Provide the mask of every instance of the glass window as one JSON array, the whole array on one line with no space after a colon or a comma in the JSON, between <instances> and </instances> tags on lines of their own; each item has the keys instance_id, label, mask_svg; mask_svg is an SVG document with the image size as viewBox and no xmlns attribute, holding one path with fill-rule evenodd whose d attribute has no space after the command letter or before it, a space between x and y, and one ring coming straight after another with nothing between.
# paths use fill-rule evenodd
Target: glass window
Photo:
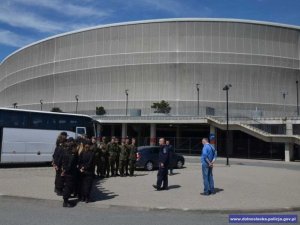
<instances>
[{"instance_id":1,"label":"glass window","mask_svg":"<svg viewBox=\"0 0 300 225\"><path fill-rule=\"evenodd\" d=\"M83 127L79 127L76 129L76 133L80 135L82 135L86 134L86 129Z\"/></svg>"},{"instance_id":2,"label":"glass window","mask_svg":"<svg viewBox=\"0 0 300 225\"><path fill-rule=\"evenodd\" d=\"M56 117L50 114L38 113L31 113L31 128L36 129L48 129L53 130L57 129L57 124L58 122Z\"/></svg>"},{"instance_id":3,"label":"glass window","mask_svg":"<svg viewBox=\"0 0 300 225\"><path fill-rule=\"evenodd\" d=\"M6 110L0 110L0 127L9 127L22 128L26 128L28 125L28 113L26 112L22 112Z\"/></svg>"},{"instance_id":4,"label":"glass window","mask_svg":"<svg viewBox=\"0 0 300 225\"><path fill-rule=\"evenodd\" d=\"M57 121L58 123L58 129L63 130L68 130L69 126L68 125L68 121L66 117L59 117Z\"/></svg>"},{"instance_id":5,"label":"glass window","mask_svg":"<svg viewBox=\"0 0 300 225\"><path fill-rule=\"evenodd\" d=\"M46 124L47 120L45 116L46 115L35 113L31 113L31 128L40 129L45 129Z\"/></svg>"}]
</instances>

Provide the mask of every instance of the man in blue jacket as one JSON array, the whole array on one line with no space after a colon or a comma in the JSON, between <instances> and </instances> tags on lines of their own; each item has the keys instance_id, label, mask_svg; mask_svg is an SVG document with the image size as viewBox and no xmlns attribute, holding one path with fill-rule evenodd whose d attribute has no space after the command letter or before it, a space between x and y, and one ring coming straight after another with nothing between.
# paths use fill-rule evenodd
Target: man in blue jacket
<instances>
[{"instance_id":1,"label":"man in blue jacket","mask_svg":"<svg viewBox=\"0 0 300 225\"><path fill-rule=\"evenodd\" d=\"M168 148L165 144L165 140L164 138L160 138L159 141L160 148L159 155L159 168L157 176L157 181L156 185L153 185L154 188L159 191L160 190L168 190L168 173L169 157L169 153ZM161 187L162 185L163 183L163 187Z\"/></svg>"},{"instance_id":2,"label":"man in blue jacket","mask_svg":"<svg viewBox=\"0 0 300 225\"><path fill-rule=\"evenodd\" d=\"M201 158L202 168L203 179L204 185L204 192L200 194L207 196L215 193L214 190L214 183L212 169L213 171L213 165L216 159L217 155L217 153L214 147L210 144L209 143L207 138L203 138L202 141L203 146Z\"/></svg>"}]
</instances>

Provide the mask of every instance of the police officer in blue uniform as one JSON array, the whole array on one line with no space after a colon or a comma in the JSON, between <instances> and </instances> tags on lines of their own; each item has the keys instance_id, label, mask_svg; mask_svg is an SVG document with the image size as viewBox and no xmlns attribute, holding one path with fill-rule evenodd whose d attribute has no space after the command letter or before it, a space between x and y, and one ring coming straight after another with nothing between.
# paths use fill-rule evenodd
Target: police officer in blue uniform
<instances>
[{"instance_id":1,"label":"police officer in blue uniform","mask_svg":"<svg viewBox=\"0 0 300 225\"><path fill-rule=\"evenodd\" d=\"M168 148L165 144L165 140L164 138L160 138L159 141L160 148L159 155L159 168L157 176L157 181L156 185L153 185L154 188L159 191L160 190L168 190L168 175L169 157L169 153Z\"/></svg>"}]
</instances>

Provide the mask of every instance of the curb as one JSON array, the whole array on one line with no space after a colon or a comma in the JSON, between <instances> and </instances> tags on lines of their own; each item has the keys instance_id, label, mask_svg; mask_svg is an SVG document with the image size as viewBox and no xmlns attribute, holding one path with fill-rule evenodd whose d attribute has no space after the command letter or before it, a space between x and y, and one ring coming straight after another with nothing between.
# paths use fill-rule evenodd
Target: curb
<instances>
[{"instance_id":1,"label":"curb","mask_svg":"<svg viewBox=\"0 0 300 225\"><path fill-rule=\"evenodd\" d=\"M86 207L96 208L103 209L120 209L140 211L167 212L179 212L188 213L211 214L237 214L248 213L246 214L253 213L272 213L293 212L300 211L300 206L295 206L279 208L267 209L210 209L206 210L204 209L200 209L178 208L156 207L147 207L143 206L139 207L135 206L122 205L104 204L98 205L92 204L96 202L92 202L84 206ZM62 200L45 199L29 197L20 196L16 196L6 195L0 194L0 198L15 200L17 199L20 200L36 202L51 202L56 205L61 204Z\"/></svg>"}]
</instances>

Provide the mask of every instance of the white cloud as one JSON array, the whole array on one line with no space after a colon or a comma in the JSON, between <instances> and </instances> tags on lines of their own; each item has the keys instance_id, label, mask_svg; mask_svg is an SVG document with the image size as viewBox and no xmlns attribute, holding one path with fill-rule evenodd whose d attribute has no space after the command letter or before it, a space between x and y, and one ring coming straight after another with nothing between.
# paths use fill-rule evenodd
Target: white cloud
<instances>
[{"instance_id":1,"label":"white cloud","mask_svg":"<svg viewBox=\"0 0 300 225\"><path fill-rule=\"evenodd\" d=\"M34 14L21 11L11 7L1 6L0 7L0 22L7 24L11 26L25 28L31 28L37 30L41 32L50 32L50 33L64 30L60 23L50 21L44 18Z\"/></svg>"},{"instance_id":2,"label":"white cloud","mask_svg":"<svg viewBox=\"0 0 300 225\"><path fill-rule=\"evenodd\" d=\"M14 47L21 47L28 44L33 42L34 41L32 38L21 36L10 31L6 30L0 30L0 44L1 44Z\"/></svg>"},{"instance_id":3,"label":"white cloud","mask_svg":"<svg viewBox=\"0 0 300 225\"><path fill-rule=\"evenodd\" d=\"M138 4L145 4L149 6L151 6L158 10L160 10L171 13L175 16L183 16L188 17L195 16L199 16L203 17L212 15L212 10L208 7L204 6L199 3L198 5L194 5L192 8L186 4L185 3L184 1L174 0L136 0L137 5Z\"/></svg>"},{"instance_id":4,"label":"white cloud","mask_svg":"<svg viewBox=\"0 0 300 225\"><path fill-rule=\"evenodd\" d=\"M89 16L98 17L103 17L108 16L111 11L106 11L95 8L90 6L78 5L70 3L65 2L67 1L51 0L12 0L12 2L16 3L20 3L24 5L33 6L43 7L48 9L53 10L62 14L74 17L85 17Z\"/></svg>"}]
</instances>

